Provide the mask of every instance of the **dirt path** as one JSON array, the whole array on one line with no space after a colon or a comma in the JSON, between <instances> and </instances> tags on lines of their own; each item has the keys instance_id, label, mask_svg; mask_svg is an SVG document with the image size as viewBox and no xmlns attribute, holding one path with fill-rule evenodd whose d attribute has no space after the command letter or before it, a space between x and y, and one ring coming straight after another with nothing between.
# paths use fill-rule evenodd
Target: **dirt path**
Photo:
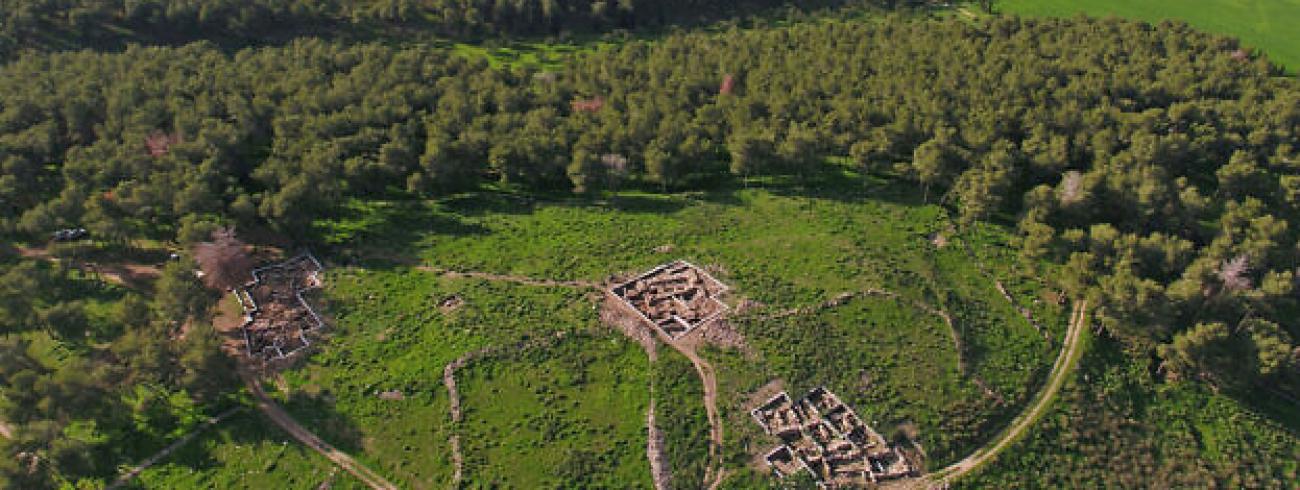
<instances>
[{"instance_id":1,"label":"dirt path","mask_svg":"<svg viewBox=\"0 0 1300 490\"><path fill-rule=\"evenodd\" d=\"M111 490L120 487L135 478L146 469L162 460L191 441L203 432L242 410L245 407L234 407L204 422L198 427L172 443L130 470L122 475L107 488Z\"/></svg>"},{"instance_id":2,"label":"dirt path","mask_svg":"<svg viewBox=\"0 0 1300 490\"><path fill-rule=\"evenodd\" d=\"M695 352L695 342L684 339L673 340L656 330L655 334L664 342L685 355L692 363L703 384L703 398L710 427L709 464L703 484L710 489L716 489L726 476L721 464L721 450L724 440L723 426L717 406L717 379L712 365ZM471 271L455 271L429 266L417 266L415 269L454 278L468 277L492 281L508 282L530 286L588 288L608 293L602 284L589 281L565 281ZM444 381L453 397L453 419L458 421L459 407L455 400L459 399L455 391L454 370L464 365L453 367L454 362L444 369ZM458 437L453 434L451 442L453 450L453 459L456 463L455 482L460 482L462 462ZM654 360L654 348L647 348L647 354ZM654 470L655 462L652 457L652 471L658 475L658 471ZM657 489L662 482L655 481Z\"/></svg>"},{"instance_id":3,"label":"dirt path","mask_svg":"<svg viewBox=\"0 0 1300 490\"><path fill-rule=\"evenodd\" d=\"M105 281L117 285L138 290L146 283L155 279L161 275L161 270L154 265L125 262L109 264L101 264L93 262L78 262L79 269L88 274L96 275ZM44 248L17 247L18 254L24 258L56 262L60 260L52 255Z\"/></svg>"},{"instance_id":4,"label":"dirt path","mask_svg":"<svg viewBox=\"0 0 1300 490\"><path fill-rule=\"evenodd\" d=\"M705 479L709 489L714 489L720 484L725 475L721 465L721 450L724 440L723 426L717 406L717 379L713 367L705 360L697 355L693 349L678 349L690 359L701 379L703 386L703 398L710 427L710 441L709 456L712 463L707 469Z\"/></svg>"},{"instance_id":5,"label":"dirt path","mask_svg":"<svg viewBox=\"0 0 1300 490\"><path fill-rule=\"evenodd\" d=\"M483 349L478 351L465 355L446 365L443 371L443 381L449 395L449 411L454 426L458 426L462 422L463 416L460 404L460 398L455 377L455 371L466 366L472 358L490 353L492 349ZM459 488L463 479L464 460L458 432L453 432L449 439L454 470L451 488Z\"/></svg>"},{"instance_id":6,"label":"dirt path","mask_svg":"<svg viewBox=\"0 0 1300 490\"><path fill-rule=\"evenodd\" d=\"M985 463L992 460L1021 436L1049 407L1075 366L1081 347L1082 332L1086 330L1087 308L1087 300L1082 300L1075 306L1061 352L1054 364L1048 380L1031 406L1021 413L1000 436L966 458L930 475L929 482L944 485L976 469Z\"/></svg>"},{"instance_id":7,"label":"dirt path","mask_svg":"<svg viewBox=\"0 0 1300 490\"><path fill-rule=\"evenodd\" d=\"M721 462L721 449L724 442L724 430L717 406L717 380L715 371L711 364L697 354L696 349L700 341L701 327L687 335L676 339L669 338L657 329L656 333L661 340L688 358L693 365L703 384L703 399L710 428L709 464L706 468L706 475L703 484L710 489L716 488L725 477Z\"/></svg>"},{"instance_id":8,"label":"dirt path","mask_svg":"<svg viewBox=\"0 0 1300 490\"><path fill-rule=\"evenodd\" d=\"M428 266L417 266L415 269L454 278L474 278L493 281L507 282L531 286L550 287L564 287L602 289L600 284L588 281L563 281L547 279L541 279L517 275L508 275L470 271L457 271Z\"/></svg>"},{"instance_id":9,"label":"dirt path","mask_svg":"<svg viewBox=\"0 0 1300 490\"><path fill-rule=\"evenodd\" d=\"M652 481L656 490L671 490L671 472L663 450L664 436L657 426L655 416L655 408L654 387L652 382L650 389L650 401L647 416L647 457L651 470Z\"/></svg>"},{"instance_id":10,"label":"dirt path","mask_svg":"<svg viewBox=\"0 0 1300 490\"><path fill-rule=\"evenodd\" d=\"M285 410L269 398L262 388L261 383L248 373L240 373L256 401L258 408L270 419L296 439L326 457L374 490L397 490L396 486L349 456L330 445L294 420Z\"/></svg>"}]
</instances>

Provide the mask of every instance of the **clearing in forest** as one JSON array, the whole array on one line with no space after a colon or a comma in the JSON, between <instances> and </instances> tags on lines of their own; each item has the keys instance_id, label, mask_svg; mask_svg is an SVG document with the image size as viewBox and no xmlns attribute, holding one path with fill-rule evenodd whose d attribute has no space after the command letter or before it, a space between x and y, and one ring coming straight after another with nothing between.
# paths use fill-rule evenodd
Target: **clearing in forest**
<instances>
[{"instance_id":1,"label":"clearing in forest","mask_svg":"<svg viewBox=\"0 0 1300 490\"><path fill-rule=\"evenodd\" d=\"M995 3L998 11L1030 16L1046 16L1067 17L1082 13L1094 16L1114 16L1156 23L1166 20L1179 20L1208 32L1238 37L1249 47L1263 50L1275 62L1285 66L1292 75L1300 69L1300 31L1296 27L1300 22L1300 0L1146 0L1142 1L1120 0L1005 0Z\"/></svg>"},{"instance_id":2,"label":"clearing in forest","mask_svg":"<svg viewBox=\"0 0 1300 490\"><path fill-rule=\"evenodd\" d=\"M902 428L928 455L918 469L938 467L965 456L1000 428L987 422L1016 409L1033 389L1033 375L1054 350L970 262L964 246L932 247L929 236L951 228L942 211L880 180L846 172L816 183L821 198L760 189L666 196L627 192L601 200L542 201L494 192L469 193L421 203L352 200L345 220L317 223L318 230L332 242L361 244L354 265L330 270L323 292L333 318L328 346L285 375L291 394L285 408L327 440L405 488L438 488L454 478L453 437L459 436L464 484L591 486L625 477L651 485L647 420L652 372L656 419L663 441L656 444L674 487L762 485L771 472L745 463L771 449L774 441L751 419L752 393L774 378L785 379L791 394L823 385L890 441ZM607 298L649 333L656 317L625 307L636 282L664 274L702 285L688 296L663 294L659 301L728 300L727 322L749 346L722 345L709 339L720 322L698 322L693 329L657 335L658 361L651 362L639 338L631 341L601 323L601 301ZM969 244L1019 297L1033 297L1034 279L1017 276L1002 254L1004 236L994 229L981 235L953 234L952 242ZM453 423L443 369L466 354L552 336L567 331L566 339L554 345L476 359L454 372L463 422ZM814 308L846 293L876 289L895 291L899 298L857 297L825 310ZM707 320L724 307L702 313L671 310L659 319ZM913 304L924 303L952 314L955 329ZM1059 315L1043 305L1024 304L1049 326ZM960 373L953 333L960 334L970 373ZM973 381L977 375L1002 397L991 397ZM796 309L810 313L769 320L776 313ZM491 402L505 397L517 401L509 409ZM709 271L675 261L683 256ZM597 295L591 285L611 284Z\"/></svg>"}]
</instances>

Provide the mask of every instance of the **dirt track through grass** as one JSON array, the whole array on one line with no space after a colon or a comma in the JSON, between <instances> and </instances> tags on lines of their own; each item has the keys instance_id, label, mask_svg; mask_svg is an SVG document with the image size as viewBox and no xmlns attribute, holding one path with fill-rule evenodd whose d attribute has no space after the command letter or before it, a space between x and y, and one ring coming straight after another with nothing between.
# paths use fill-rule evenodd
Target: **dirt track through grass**
<instances>
[{"instance_id":1,"label":"dirt track through grass","mask_svg":"<svg viewBox=\"0 0 1300 490\"><path fill-rule=\"evenodd\" d=\"M662 341L679 351L690 360L701 380L704 390L703 398L710 427L710 460L703 485L710 489L718 488L726 476L721 464L721 450L724 439L724 430L717 406L717 377L711 364L696 353L694 343L671 339L656 331ZM418 266L418 270L434 273L453 278L462 278L466 277L492 281L500 281L533 286L552 287L566 287L604 289L600 284L587 281L564 281L471 271L452 271L429 266ZM648 447L648 456L652 461L652 471L656 476L656 485L658 485L658 471L653 469L655 463L652 449ZM459 441L453 439L453 450L459 454ZM449 390L454 390L454 373L453 378L448 386ZM653 412L650 412L648 423L653 424ZM457 465L457 476L460 476L460 465ZM446 367L453 369L452 364ZM653 408L653 396L651 402Z\"/></svg>"},{"instance_id":2,"label":"dirt track through grass","mask_svg":"<svg viewBox=\"0 0 1300 490\"><path fill-rule=\"evenodd\" d=\"M124 474L106 488L110 490L118 488L137 477L140 473L169 456L174 452L189 443L201 433L243 410L243 407L234 407L214 417L209 419L187 434L175 441Z\"/></svg>"},{"instance_id":3,"label":"dirt track through grass","mask_svg":"<svg viewBox=\"0 0 1300 490\"><path fill-rule=\"evenodd\" d=\"M269 398L255 377L247 373L240 373L254 397L258 408L273 422L299 441L332 461L337 465L350 473L374 490L398 490L396 486L381 476L343 452L338 450L304 427L295 420L281 407Z\"/></svg>"},{"instance_id":4,"label":"dirt track through grass","mask_svg":"<svg viewBox=\"0 0 1300 490\"><path fill-rule=\"evenodd\" d=\"M1008 429L997 438L965 458L931 475L927 480L934 483L947 484L976 469L993 459L1014 442L1031 426L1035 423L1050 406L1076 364L1080 350L1087 317L1087 300L1082 300L1076 304L1062 348L1046 383L1033 404L1016 418Z\"/></svg>"}]
</instances>

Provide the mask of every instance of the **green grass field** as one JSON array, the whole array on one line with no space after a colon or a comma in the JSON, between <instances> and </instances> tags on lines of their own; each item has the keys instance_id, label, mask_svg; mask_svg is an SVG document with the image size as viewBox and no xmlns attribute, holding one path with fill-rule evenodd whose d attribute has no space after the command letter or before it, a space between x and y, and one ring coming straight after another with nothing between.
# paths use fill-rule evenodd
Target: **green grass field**
<instances>
[{"instance_id":1,"label":"green grass field","mask_svg":"<svg viewBox=\"0 0 1300 490\"><path fill-rule=\"evenodd\" d=\"M1204 385L1156 383L1150 378L1145 360L1131 358L1114 342L1094 342L1081 358L1078 370L1037 424L996 459L959 482L956 488L1060 488L1083 487L1112 488L1261 488L1292 489L1300 477L1300 435L1278 421L1295 420L1293 405L1289 415L1263 416L1252 407L1258 400L1248 403L1209 391Z\"/></svg>"},{"instance_id":2,"label":"green grass field","mask_svg":"<svg viewBox=\"0 0 1300 490\"><path fill-rule=\"evenodd\" d=\"M640 348L609 332L602 336L572 335L546 348L531 348L475 363L462 371L460 385L464 397L465 421L461 434L466 462L466 484L471 488L651 488L649 465L645 455L645 415L649 400L648 358Z\"/></svg>"},{"instance_id":3,"label":"green grass field","mask_svg":"<svg viewBox=\"0 0 1300 490\"><path fill-rule=\"evenodd\" d=\"M809 180L777 179L751 181L749 188L662 195L628 191L597 198L546 199L490 190L426 201L353 201L342 219L316 223L315 231L335 260L351 264L328 273L326 298L336 326L324 349L287 377L292 388L289 407L306 425L330 427L325 437L402 485L432 489L449 478L449 422L441 367L464 354L488 347L501 347L563 331L603 340L568 341L511 358L485 359L464 369L461 388L466 414L466 484L544 487L577 481L555 467L588 447L603 447L590 484L646 475L644 413L648 398L647 359L631 343L601 327L591 293L564 287L543 288L437 275L411 265L551 279L603 281L613 274L637 272L680 257L710 268L742 298L761 304L756 314L819 304L843 293L883 287L905 299L862 298L811 316L766 322L736 319L752 350L707 349L701 353L715 365L727 440L722 455L739 482L764 480L746 469L755 454L774 445L746 415L753 391L777 377L798 391L823 383L840 392L887 434L904 425L915 428L934 465L957 459L995 433L1034 391L1056 348L1009 305L970 257L972 252L1017 295L1017 304L1033 309L1054 339L1064 329L1060 308L1036 301L1043 288L1031 271L1018 269L1004 228L990 225L976 232L955 234L941 207L922 203L914 187L833 167ZM657 377L659 423L680 484L702 478L708 428L694 371L685 359L661 348L659 363L649 370ZM958 373L951 329L937 317L914 308L918 301L953 314L969 372ZM599 400L625 420L606 420L579 399ZM456 312L442 312L436 304L452 295L465 301ZM376 392L403 390L405 401L380 401ZM839 362L809 368L803 362L839 355ZM950 243L940 249L930 242L936 234L947 234ZM992 397L976 384L976 377L997 393ZM578 369L567 367L576 358L586 358ZM816 348L842 342L824 353Z\"/></svg>"},{"instance_id":4,"label":"green grass field","mask_svg":"<svg viewBox=\"0 0 1300 490\"><path fill-rule=\"evenodd\" d=\"M515 286L471 280L442 279L430 273L407 269L375 270L348 268L331 271L327 279L327 309L337 323L323 351L313 355L303 367L285 374L291 388L287 408L306 426L321 429L317 432L405 488L442 488L452 475L449 438L452 433L447 392L441 380L443 367L464 354L487 347L511 345L533 336L591 328L595 321L581 291ZM452 295L461 298L465 305L454 311L441 311L437 304ZM378 392L401 390L404 400L380 400Z\"/></svg>"},{"instance_id":5,"label":"green grass field","mask_svg":"<svg viewBox=\"0 0 1300 490\"><path fill-rule=\"evenodd\" d=\"M344 471L338 470L330 462L285 434L255 411L249 408L205 432L165 460L143 472L127 488L153 489L208 488L237 489L307 489L318 488L323 482L330 482L334 490L365 489L363 484Z\"/></svg>"},{"instance_id":6,"label":"green grass field","mask_svg":"<svg viewBox=\"0 0 1300 490\"><path fill-rule=\"evenodd\" d=\"M1300 0L1145 0L1141 1L1121 0L1000 0L995 7L1002 12L1033 16L1071 16L1082 12L1094 16L1115 16L1152 22L1170 19L1182 20L1204 31L1239 37L1245 44L1266 52L1271 60L1283 66L1294 75L1300 68Z\"/></svg>"},{"instance_id":7,"label":"green grass field","mask_svg":"<svg viewBox=\"0 0 1300 490\"><path fill-rule=\"evenodd\" d=\"M665 459L672 470L671 488L696 488L703 482L707 470L709 450L709 428L707 416L702 400L703 388L691 362L685 357L676 352L664 350L653 368L656 406L656 425L663 435Z\"/></svg>"}]
</instances>

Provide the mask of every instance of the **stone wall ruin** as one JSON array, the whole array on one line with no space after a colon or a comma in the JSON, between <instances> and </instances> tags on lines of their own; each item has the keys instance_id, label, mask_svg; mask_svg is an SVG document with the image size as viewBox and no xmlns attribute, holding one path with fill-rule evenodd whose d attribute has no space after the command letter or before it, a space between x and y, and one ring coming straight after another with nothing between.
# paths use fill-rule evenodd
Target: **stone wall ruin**
<instances>
[{"instance_id":1,"label":"stone wall ruin","mask_svg":"<svg viewBox=\"0 0 1300 490\"><path fill-rule=\"evenodd\" d=\"M253 281L234 292L244 310L245 320L241 327L247 354L251 357L267 360L282 359L288 357L310 345L308 334L323 327L324 323L308 302L301 296L304 292L321 287L319 272L324 268L315 257L308 252L280 263L252 270Z\"/></svg>"},{"instance_id":2,"label":"stone wall ruin","mask_svg":"<svg viewBox=\"0 0 1300 490\"><path fill-rule=\"evenodd\" d=\"M802 470L809 471L821 488L866 487L888 481L917 475L917 470L896 448L890 445L870 427L864 424L856 413L833 393L821 386L810 391L805 397L796 401L783 391L751 411L751 415L765 432L780 439L781 444L766 454L764 459L775 474L783 478Z\"/></svg>"},{"instance_id":3,"label":"stone wall ruin","mask_svg":"<svg viewBox=\"0 0 1300 490\"><path fill-rule=\"evenodd\" d=\"M613 287L610 292L649 323L653 325L671 339L676 339L714 320L727 311L728 307L719 297L730 289L701 269L685 261L679 260L655 268L625 283Z\"/></svg>"}]
</instances>

